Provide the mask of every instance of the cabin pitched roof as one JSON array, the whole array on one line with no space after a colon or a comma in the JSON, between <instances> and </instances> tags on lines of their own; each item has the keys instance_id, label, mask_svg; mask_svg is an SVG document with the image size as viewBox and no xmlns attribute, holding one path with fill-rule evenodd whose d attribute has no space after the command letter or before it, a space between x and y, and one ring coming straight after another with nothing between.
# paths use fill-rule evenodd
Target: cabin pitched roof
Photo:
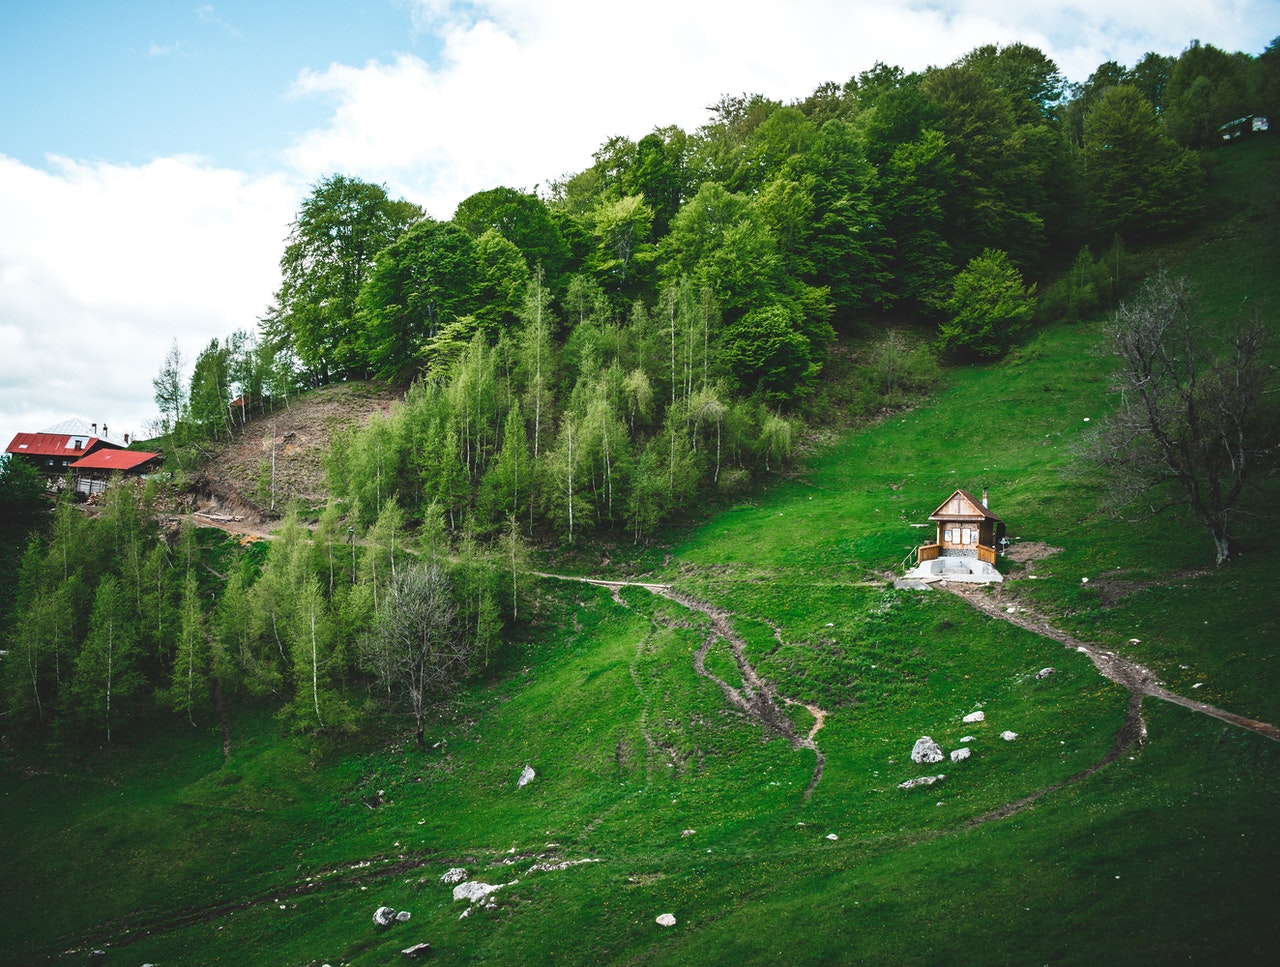
<instances>
[{"instance_id":1,"label":"cabin pitched roof","mask_svg":"<svg viewBox=\"0 0 1280 967\"><path fill-rule=\"evenodd\" d=\"M103 441L97 437L74 434L42 432L34 433L21 432L16 434L6 449L7 453L32 457L57 457L70 458L87 453L97 447L102 446Z\"/></svg>"},{"instance_id":2,"label":"cabin pitched roof","mask_svg":"<svg viewBox=\"0 0 1280 967\"><path fill-rule=\"evenodd\" d=\"M125 471L133 470L162 456L158 453L103 448L71 464L70 469L80 471L86 470Z\"/></svg>"},{"instance_id":3,"label":"cabin pitched roof","mask_svg":"<svg viewBox=\"0 0 1280 967\"><path fill-rule=\"evenodd\" d=\"M929 519L934 521L955 520L966 520L999 522L1000 518L983 505L982 501L962 489L958 489L938 506Z\"/></svg>"}]
</instances>

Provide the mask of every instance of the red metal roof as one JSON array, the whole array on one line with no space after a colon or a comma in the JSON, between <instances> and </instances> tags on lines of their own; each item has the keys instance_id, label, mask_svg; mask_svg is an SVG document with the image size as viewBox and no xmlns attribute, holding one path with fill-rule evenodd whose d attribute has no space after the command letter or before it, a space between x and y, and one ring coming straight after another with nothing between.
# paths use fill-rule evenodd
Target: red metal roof
<instances>
[{"instance_id":1,"label":"red metal roof","mask_svg":"<svg viewBox=\"0 0 1280 967\"><path fill-rule=\"evenodd\" d=\"M140 451L122 450L104 448L70 464L70 470L111 470L126 471L134 469L160 456L160 454Z\"/></svg>"},{"instance_id":2,"label":"red metal roof","mask_svg":"<svg viewBox=\"0 0 1280 967\"><path fill-rule=\"evenodd\" d=\"M20 433L16 434L13 440L5 450L9 453L37 457L57 457L72 458L79 454L87 454L104 443L97 437L80 437L62 434L34 433ZM79 439L81 446L77 448L74 443Z\"/></svg>"}]
</instances>

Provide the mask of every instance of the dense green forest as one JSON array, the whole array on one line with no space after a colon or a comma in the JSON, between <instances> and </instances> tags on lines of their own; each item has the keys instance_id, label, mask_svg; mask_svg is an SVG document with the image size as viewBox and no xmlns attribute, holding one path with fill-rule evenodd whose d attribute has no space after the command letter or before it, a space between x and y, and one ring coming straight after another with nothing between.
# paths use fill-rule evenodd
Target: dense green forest
<instances>
[{"instance_id":1,"label":"dense green forest","mask_svg":"<svg viewBox=\"0 0 1280 967\"><path fill-rule=\"evenodd\" d=\"M725 96L695 132L672 127L606 140L588 167L534 191L499 187L469 196L446 221L355 177L337 174L318 182L298 213L281 259L282 285L257 330L212 340L187 373L175 347L153 382L171 468L190 471L210 442L231 437L238 422L325 383L372 378L406 387L403 402L346 435L329 454L327 506L293 509L273 542L232 551L191 530L165 535L152 512L165 490L117 488L95 519L64 502L28 543L15 581L4 673L7 729L106 738L159 704L192 721L215 718L229 693L268 702L298 729L354 728L385 700L415 711L488 663L522 607L520 581L531 548L577 547L591 541L641 543L706 500L739 495L790 462L807 427L863 419L930 394L953 363L1001 357L1040 326L1078 320L1116 302L1129 284L1126 252L1196 226L1210 172L1203 149L1221 144L1223 125L1253 114L1280 117L1280 50L1274 42L1258 57L1194 43L1177 57L1149 54L1133 67L1104 63L1083 83L1069 84L1052 61L1028 45L982 46L949 65L912 74L883 64L786 104L758 95ZM409 601L431 613L431 669L412 668L384 646Z\"/></svg>"}]
</instances>

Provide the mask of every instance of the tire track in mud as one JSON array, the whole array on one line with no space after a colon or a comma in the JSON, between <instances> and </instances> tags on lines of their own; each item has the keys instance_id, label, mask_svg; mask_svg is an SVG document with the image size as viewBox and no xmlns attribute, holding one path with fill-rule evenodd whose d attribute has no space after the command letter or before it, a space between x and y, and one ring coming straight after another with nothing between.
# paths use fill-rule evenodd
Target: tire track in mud
<instances>
[{"instance_id":1,"label":"tire track in mud","mask_svg":"<svg viewBox=\"0 0 1280 967\"><path fill-rule=\"evenodd\" d=\"M1156 698L1217 719L1231 725L1249 730L1273 741L1280 741L1280 730L1275 725L1250 718L1183 696L1166 688L1151 671L1140 664L1101 647L1078 639L1055 627L1043 616L1020 604L1011 613L1001 593L988 594L984 591L944 584L946 589L988 616L1002 620L1035 634L1055 640L1068 649L1086 654L1103 677L1139 696ZM1139 733L1139 742L1147 734L1144 724Z\"/></svg>"},{"instance_id":2,"label":"tire track in mud","mask_svg":"<svg viewBox=\"0 0 1280 967\"><path fill-rule=\"evenodd\" d=\"M780 696L771 683L759 676L746 657L746 644L733 630L731 624L732 612L714 607L678 591L668 584L610 580L533 572L536 577L581 583L609 589L615 601L624 603L619 593L623 587L639 587L707 617L710 623L708 634L694 656L694 667L698 674L717 684L728 703L762 725L768 732L786 739L793 749L806 749L813 752L816 760L813 774L803 795L807 801L821 780L825 766L825 757L815 739L825 722L826 712L817 706ZM720 678L706 667L706 657L717 640L723 640L733 657L742 679L742 687L736 687ZM815 719L807 735L801 735L780 704L804 706Z\"/></svg>"}]
</instances>

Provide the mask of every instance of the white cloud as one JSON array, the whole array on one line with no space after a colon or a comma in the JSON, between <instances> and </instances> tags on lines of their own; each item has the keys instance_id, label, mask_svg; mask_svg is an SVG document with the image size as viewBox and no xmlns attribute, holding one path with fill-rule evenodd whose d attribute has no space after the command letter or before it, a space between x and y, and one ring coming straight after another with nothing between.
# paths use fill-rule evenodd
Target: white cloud
<instances>
[{"instance_id":1,"label":"white cloud","mask_svg":"<svg viewBox=\"0 0 1280 967\"><path fill-rule=\"evenodd\" d=\"M278 284L278 264L284 235L302 192L282 175L253 180L238 172L213 168L193 158L166 158L138 167L50 159L51 171L39 170L0 155L0 263L0 447L17 431L38 429L75 415L139 433L155 414L151 382L175 337L191 362L201 347L237 328L253 328Z\"/></svg>"}]
</instances>

